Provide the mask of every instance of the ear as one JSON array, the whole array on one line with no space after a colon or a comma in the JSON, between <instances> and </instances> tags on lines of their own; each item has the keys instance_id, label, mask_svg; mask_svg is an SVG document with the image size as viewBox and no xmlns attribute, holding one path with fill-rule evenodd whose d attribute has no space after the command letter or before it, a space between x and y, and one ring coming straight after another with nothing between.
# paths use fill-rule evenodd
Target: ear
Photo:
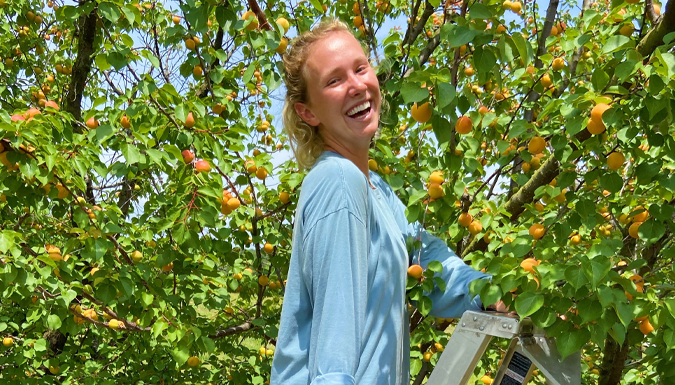
<instances>
[{"instance_id":1,"label":"ear","mask_svg":"<svg viewBox=\"0 0 675 385\"><path fill-rule=\"evenodd\" d=\"M311 126L315 127L319 126L320 122L318 118L313 114L309 107L305 103L297 102L294 105L295 110L301 118L304 121Z\"/></svg>"}]
</instances>

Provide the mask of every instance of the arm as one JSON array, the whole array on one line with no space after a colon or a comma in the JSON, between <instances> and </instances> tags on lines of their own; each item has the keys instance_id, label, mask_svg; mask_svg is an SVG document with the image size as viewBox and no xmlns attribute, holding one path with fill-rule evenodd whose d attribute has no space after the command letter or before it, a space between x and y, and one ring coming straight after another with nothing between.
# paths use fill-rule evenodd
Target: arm
<instances>
[{"instance_id":1,"label":"arm","mask_svg":"<svg viewBox=\"0 0 675 385\"><path fill-rule=\"evenodd\" d=\"M371 176L376 180L378 185L387 196L395 218L405 239L410 235L414 240L421 236L422 244L422 251L419 263L424 269L432 261L439 261L443 266L441 277L446 283L446 291L441 291L436 287L430 295L432 302L431 315L442 318L457 318L466 310L482 310L482 304L478 296L472 299L469 293L469 285L472 280L483 278L489 278L489 276L472 268L464 263L442 240L430 234L417 222L409 224L405 214L405 206L387 183L373 173ZM409 264L418 264L419 249L409 255Z\"/></svg>"},{"instance_id":2,"label":"arm","mask_svg":"<svg viewBox=\"0 0 675 385\"><path fill-rule=\"evenodd\" d=\"M347 209L343 208L319 220L307 235L304 243L305 251L301 262L305 284L313 307L309 355L309 377L312 385L337 384L355 384L354 376L357 370L361 351L363 333L366 315L368 266L367 257L369 240L366 225Z\"/></svg>"},{"instance_id":3,"label":"arm","mask_svg":"<svg viewBox=\"0 0 675 385\"><path fill-rule=\"evenodd\" d=\"M432 261L440 261L444 268L440 278L447 284L444 292L436 286L429 296L432 301L431 315L442 318L458 318L467 310L474 310L479 311L483 309L482 303L477 295L473 300L469 294L469 285L472 280L483 278L489 278L489 275L480 272L465 264L443 241L424 230L419 223L416 222L407 226L407 232L403 235L417 238L420 234L422 242L420 265L424 268ZM420 250L416 249L410 257L411 263L417 263Z\"/></svg>"}]
</instances>

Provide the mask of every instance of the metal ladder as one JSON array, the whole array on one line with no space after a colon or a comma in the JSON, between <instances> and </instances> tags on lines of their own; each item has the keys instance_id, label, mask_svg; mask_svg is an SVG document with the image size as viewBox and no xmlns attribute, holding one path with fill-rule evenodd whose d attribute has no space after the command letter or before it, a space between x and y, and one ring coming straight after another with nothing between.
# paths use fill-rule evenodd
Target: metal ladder
<instances>
[{"instance_id":1,"label":"metal ladder","mask_svg":"<svg viewBox=\"0 0 675 385\"><path fill-rule=\"evenodd\" d=\"M555 344L555 339L546 337L543 331L537 328L528 317L520 321L517 316L487 312L466 311L463 315L428 380L427 385L466 385L493 336L512 339L510 345L493 381L493 385L523 385L529 381L535 368L539 369L550 385L581 385L581 355L579 350L562 360Z\"/></svg>"}]
</instances>

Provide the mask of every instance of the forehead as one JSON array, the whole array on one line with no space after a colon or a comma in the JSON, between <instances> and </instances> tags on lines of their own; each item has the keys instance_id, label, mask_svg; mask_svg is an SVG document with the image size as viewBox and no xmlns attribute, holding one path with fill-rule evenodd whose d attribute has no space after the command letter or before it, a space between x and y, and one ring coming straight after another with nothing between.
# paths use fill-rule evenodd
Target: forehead
<instances>
[{"instance_id":1,"label":"forehead","mask_svg":"<svg viewBox=\"0 0 675 385\"><path fill-rule=\"evenodd\" d=\"M360 43L351 33L342 31L337 31L330 34L324 38L314 43L305 66L308 75L316 75L327 74L345 66L350 66L357 61L367 61L368 59Z\"/></svg>"}]
</instances>

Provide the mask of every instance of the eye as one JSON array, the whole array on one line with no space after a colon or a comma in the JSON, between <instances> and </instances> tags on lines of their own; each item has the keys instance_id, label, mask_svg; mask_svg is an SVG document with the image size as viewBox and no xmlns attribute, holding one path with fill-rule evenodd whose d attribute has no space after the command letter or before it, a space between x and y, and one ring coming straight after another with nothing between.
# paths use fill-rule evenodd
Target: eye
<instances>
[{"instance_id":1,"label":"eye","mask_svg":"<svg viewBox=\"0 0 675 385\"><path fill-rule=\"evenodd\" d=\"M359 73L366 71L368 67L364 65L364 66L359 67L356 72Z\"/></svg>"},{"instance_id":2,"label":"eye","mask_svg":"<svg viewBox=\"0 0 675 385\"><path fill-rule=\"evenodd\" d=\"M334 78L330 80L329 81L327 84L329 86L336 84L338 81L338 79L336 78Z\"/></svg>"}]
</instances>

